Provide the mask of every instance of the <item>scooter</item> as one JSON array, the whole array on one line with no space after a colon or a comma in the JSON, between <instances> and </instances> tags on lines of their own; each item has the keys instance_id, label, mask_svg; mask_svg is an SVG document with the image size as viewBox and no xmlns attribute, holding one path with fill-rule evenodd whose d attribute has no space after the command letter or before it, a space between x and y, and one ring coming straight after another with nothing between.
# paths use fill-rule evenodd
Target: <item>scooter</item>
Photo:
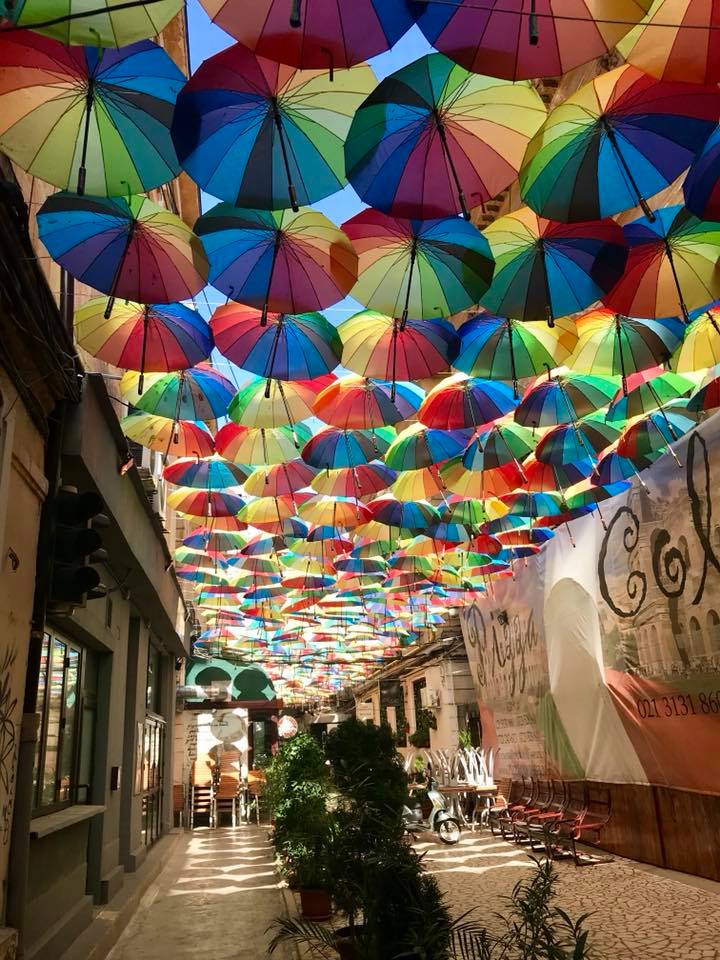
<instances>
[{"instance_id":1,"label":"scooter","mask_svg":"<svg viewBox=\"0 0 720 960\"><path fill-rule=\"evenodd\" d=\"M423 818L420 803L415 804L412 808L403 806L403 821L406 832L414 835L423 832L435 832L441 841L449 845L454 845L460 840L461 828L459 821L447 812L446 800L437 788L437 781L430 779L427 786L427 796L433 806L427 819Z\"/></svg>"}]
</instances>

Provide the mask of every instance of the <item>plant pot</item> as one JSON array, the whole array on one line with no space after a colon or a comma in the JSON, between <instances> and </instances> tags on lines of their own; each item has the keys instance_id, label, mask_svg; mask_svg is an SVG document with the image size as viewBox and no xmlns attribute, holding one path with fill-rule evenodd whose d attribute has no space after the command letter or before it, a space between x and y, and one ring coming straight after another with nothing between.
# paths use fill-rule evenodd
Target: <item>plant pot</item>
<instances>
[{"instance_id":1,"label":"plant pot","mask_svg":"<svg viewBox=\"0 0 720 960\"><path fill-rule=\"evenodd\" d=\"M329 891L322 889L316 889L300 888L301 914L306 919L319 921L329 919L332 912L332 906Z\"/></svg>"},{"instance_id":2,"label":"plant pot","mask_svg":"<svg viewBox=\"0 0 720 960\"><path fill-rule=\"evenodd\" d=\"M347 926L339 928L335 931L335 949L337 950L340 960L357 960L357 955L355 937L361 933L362 929L362 925L357 925L354 927Z\"/></svg>"}]
</instances>

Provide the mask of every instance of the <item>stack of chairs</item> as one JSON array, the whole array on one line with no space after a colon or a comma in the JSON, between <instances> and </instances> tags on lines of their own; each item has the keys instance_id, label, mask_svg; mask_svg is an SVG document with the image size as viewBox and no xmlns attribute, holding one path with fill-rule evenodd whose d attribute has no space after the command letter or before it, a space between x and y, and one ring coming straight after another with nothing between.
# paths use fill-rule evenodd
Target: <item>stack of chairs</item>
<instances>
[{"instance_id":1,"label":"stack of chairs","mask_svg":"<svg viewBox=\"0 0 720 960\"><path fill-rule=\"evenodd\" d=\"M230 751L221 754L214 795L215 811L214 820L217 826L225 816L229 814L232 826L235 827L239 821L240 787L239 753L235 754Z\"/></svg>"},{"instance_id":2,"label":"stack of chairs","mask_svg":"<svg viewBox=\"0 0 720 960\"><path fill-rule=\"evenodd\" d=\"M210 765L205 761L195 761L192 766L190 788L191 792L190 801L190 828L197 826L199 821L201 826L206 819L208 827L214 825L214 789Z\"/></svg>"}]
</instances>

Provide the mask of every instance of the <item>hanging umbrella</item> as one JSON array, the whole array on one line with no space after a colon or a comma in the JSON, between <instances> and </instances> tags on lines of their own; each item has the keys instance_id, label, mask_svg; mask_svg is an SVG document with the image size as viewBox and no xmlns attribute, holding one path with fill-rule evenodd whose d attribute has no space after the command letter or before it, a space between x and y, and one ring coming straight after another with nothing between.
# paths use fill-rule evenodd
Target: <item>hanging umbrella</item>
<instances>
[{"instance_id":1,"label":"hanging umbrella","mask_svg":"<svg viewBox=\"0 0 720 960\"><path fill-rule=\"evenodd\" d=\"M366 379L356 375L351 375L340 378L325 388L314 400L313 411L316 416L329 424L345 429L373 429L381 426L392 425L414 417L423 401L423 391L409 383L392 384L387 381Z\"/></svg>"},{"instance_id":2,"label":"hanging umbrella","mask_svg":"<svg viewBox=\"0 0 720 960\"><path fill-rule=\"evenodd\" d=\"M258 557L275 555L286 547L286 537L275 535L258 534L242 546L240 554L247 557Z\"/></svg>"},{"instance_id":3,"label":"hanging umbrella","mask_svg":"<svg viewBox=\"0 0 720 960\"><path fill-rule=\"evenodd\" d=\"M37 215L38 234L49 253L70 275L110 297L104 316L110 317L115 297L140 303L170 303L191 298L206 285L208 265L199 240L180 218L142 196L103 198L60 192L47 198Z\"/></svg>"},{"instance_id":4,"label":"hanging umbrella","mask_svg":"<svg viewBox=\"0 0 720 960\"><path fill-rule=\"evenodd\" d=\"M186 78L164 50L147 39L117 51L67 47L55 40L28 31L4 32L0 46L0 149L28 173L58 187L99 196L113 196L144 192L172 180L180 170L170 135L170 127L176 95Z\"/></svg>"},{"instance_id":5,"label":"hanging umbrella","mask_svg":"<svg viewBox=\"0 0 720 960\"><path fill-rule=\"evenodd\" d=\"M399 320L368 309L355 314L337 328L342 342L342 365L360 375L394 381L411 381L430 377L447 370L457 351L458 340L455 330L449 322L443 319L419 320L408 319L405 325Z\"/></svg>"},{"instance_id":6,"label":"hanging umbrella","mask_svg":"<svg viewBox=\"0 0 720 960\"><path fill-rule=\"evenodd\" d=\"M504 383L475 377L469 378L462 374L457 374L444 380L430 391L423 401L418 412L419 421L429 427L451 430L468 429L479 430L486 429L497 419L514 410L517 405L512 389Z\"/></svg>"},{"instance_id":7,"label":"hanging umbrella","mask_svg":"<svg viewBox=\"0 0 720 960\"><path fill-rule=\"evenodd\" d=\"M472 528L478 528L482 525L505 514L507 507L498 499L490 497L484 500L461 498L454 494L451 499L443 505L441 517L445 522L459 523ZM476 549L482 549L482 552L498 552L493 551L485 538L482 543L481 548L476 545Z\"/></svg>"},{"instance_id":8,"label":"hanging umbrella","mask_svg":"<svg viewBox=\"0 0 720 960\"><path fill-rule=\"evenodd\" d=\"M195 367L177 372L147 374L144 378L144 390L140 393L140 380L142 375L134 371L125 372L120 382L120 389L123 396L131 405L144 412L177 420L182 419L191 420L212 421L224 416L236 390L233 384L208 363L201 363Z\"/></svg>"},{"instance_id":9,"label":"hanging umbrella","mask_svg":"<svg viewBox=\"0 0 720 960\"><path fill-rule=\"evenodd\" d=\"M695 388L695 381L672 372L664 371L658 367L633 375L628 379L626 392L619 392L613 400L606 414L607 420L613 422L622 422L660 408L690 393Z\"/></svg>"},{"instance_id":10,"label":"hanging umbrella","mask_svg":"<svg viewBox=\"0 0 720 960\"><path fill-rule=\"evenodd\" d=\"M347 67L370 58L394 45L412 25L414 18L404 3L387 3L374 0L258 0L254 3L235 3L230 0L201 0L210 18L237 40L261 56L297 67L330 70Z\"/></svg>"},{"instance_id":11,"label":"hanging umbrella","mask_svg":"<svg viewBox=\"0 0 720 960\"><path fill-rule=\"evenodd\" d=\"M697 370L705 369L720 363L720 304L710 304L704 309L696 311L690 314L691 324L686 328L684 340L672 360L672 364L678 373L691 373Z\"/></svg>"},{"instance_id":12,"label":"hanging umbrella","mask_svg":"<svg viewBox=\"0 0 720 960\"><path fill-rule=\"evenodd\" d=\"M640 462L634 462L618 454L616 450L611 450L598 461L594 474L590 477L591 483L604 484L609 484L628 479L639 478L638 470L648 466L661 454L655 453L645 458L640 458Z\"/></svg>"},{"instance_id":13,"label":"hanging umbrella","mask_svg":"<svg viewBox=\"0 0 720 960\"><path fill-rule=\"evenodd\" d=\"M545 492L558 491L562 492L571 486L591 476L594 468L594 460L583 454L581 459L563 463L550 462L550 463L541 462L533 456L527 459L523 465L526 478L524 486L531 492Z\"/></svg>"},{"instance_id":14,"label":"hanging umbrella","mask_svg":"<svg viewBox=\"0 0 720 960\"><path fill-rule=\"evenodd\" d=\"M711 85L720 82L720 62L717 55L717 40L720 23L720 5L714 0L709 3L705 0L654 0L646 15L618 44L619 51L626 60L645 72L664 81L688 82Z\"/></svg>"},{"instance_id":15,"label":"hanging umbrella","mask_svg":"<svg viewBox=\"0 0 720 960\"><path fill-rule=\"evenodd\" d=\"M487 431L481 432L472 438L462 456L462 463L466 469L476 471L496 468L514 462L522 472L520 461L524 460L535 448L538 438L537 433L511 421L506 423L496 423Z\"/></svg>"},{"instance_id":16,"label":"hanging umbrella","mask_svg":"<svg viewBox=\"0 0 720 960\"><path fill-rule=\"evenodd\" d=\"M681 315L688 323L690 310L707 304L720 296L720 271L717 266L720 249L720 224L700 220L682 206L671 206L656 211L654 221L642 217L624 226L623 231L629 250L626 270L615 286L601 298L607 307L626 315L650 317Z\"/></svg>"},{"instance_id":17,"label":"hanging umbrella","mask_svg":"<svg viewBox=\"0 0 720 960\"><path fill-rule=\"evenodd\" d=\"M397 473L380 461L373 460L369 463L335 470L327 470L319 471L312 480L310 485L317 493L332 496L354 497L358 499L365 496L372 496L388 488L397 478Z\"/></svg>"},{"instance_id":18,"label":"hanging umbrella","mask_svg":"<svg viewBox=\"0 0 720 960\"><path fill-rule=\"evenodd\" d=\"M561 424L548 431L538 443L535 455L539 462L554 465L563 465L576 463L595 458L595 455L607 448L617 440L622 426L605 420L605 414L601 412L587 417L571 424Z\"/></svg>"},{"instance_id":19,"label":"hanging umbrella","mask_svg":"<svg viewBox=\"0 0 720 960\"><path fill-rule=\"evenodd\" d=\"M215 440L218 453L234 462L255 465L270 465L283 463L296 457L310 435L310 430L303 424L273 428L250 429L231 422L222 427L216 435Z\"/></svg>"},{"instance_id":20,"label":"hanging umbrella","mask_svg":"<svg viewBox=\"0 0 720 960\"><path fill-rule=\"evenodd\" d=\"M413 423L395 438L385 453L385 461L388 466L397 470L414 470L439 464L461 453L469 440L469 432L462 430L445 430L429 428L419 423Z\"/></svg>"},{"instance_id":21,"label":"hanging umbrella","mask_svg":"<svg viewBox=\"0 0 720 960\"><path fill-rule=\"evenodd\" d=\"M650 220L655 218L646 199L668 186L688 167L715 127L720 113L720 90L681 83L659 83L631 65L625 65L595 77L555 108L529 145L520 174L521 198L541 216L566 222L599 219L639 205Z\"/></svg>"},{"instance_id":22,"label":"hanging umbrella","mask_svg":"<svg viewBox=\"0 0 720 960\"><path fill-rule=\"evenodd\" d=\"M297 213L289 211L244 210L221 202L198 219L195 226L210 262L209 282L230 298L261 310L260 325L266 326L269 312L296 313L316 310L336 303L349 293L357 279L357 255L349 238L321 213L306 208Z\"/></svg>"},{"instance_id":23,"label":"hanging umbrella","mask_svg":"<svg viewBox=\"0 0 720 960\"><path fill-rule=\"evenodd\" d=\"M312 380L332 371L338 364L342 347L337 331L320 313L290 314L270 313L264 316L259 310L234 303L228 303L215 310L210 322L216 345L220 352L234 363L247 371L269 379L290 380Z\"/></svg>"},{"instance_id":24,"label":"hanging umbrella","mask_svg":"<svg viewBox=\"0 0 720 960\"><path fill-rule=\"evenodd\" d=\"M566 508L563 497L560 493L548 492L544 493L520 491L509 494L501 499L508 508L509 515L533 518L560 515Z\"/></svg>"},{"instance_id":25,"label":"hanging umbrella","mask_svg":"<svg viewBox=\"0 0 720 960\"><path fill-rule=\"evenodd\" d=\"M717 368L712 368L698 388L694 391L687 404L687 410L694 413L713 411L720 406L720 375Z\"/></svg>"},{"instance_id":26,"label":"hanging umbrella","mask_svg":"<svg viewBox=\"0 0 720 960\"><path fill-rule=\"evenodd\" d=\"M574 321L569 318L558 318L550 328L545 320L522 322L505 317L497 317L487 313L480 313L469 318L459 327L460 348L453 364L455 368L469 375L511 381L516 393L518 380L540 375L546 367L554 368L567 360L575 347L578 336Z\"/></svg>"},{"instance_id":27,"label":"hanging umbrella","mask_svg":"<svg viewBox=\"0 0 720 960\"><path fill-rule=\"evenodd\" d=\"M270 466L259 467L253 471L244 484L245 492L252 496L261 497L268 497L289 496L309 486L316 475L316 470L308 465L299 456L288 461Z\"/></svg>"},{"instance_id":28,"label":"hanging umbrella","mask_svg":"<svg viewBox=\"0 0 720 960\"><path fill-rule=\"evenodd\" d=\"M449 3L426 2L418 5L417 24L433 46L469 70L512 80L559 76L578 66L609 53L632 26L640 21L648 9L650 0L534 0L525 0L512 6L491 2L479 5L475 0L453 0Z\"/></svg>"},{"instance_id":29,"label":"hanging umbrella","mask_svg":"<svg viewBox=\"0 0 720 960\"><path fill-rule=\"evenodd\" d=\"M589 506L597 507L599 503L618 495L629 489L631 485L629 481L619 481L611 484L604 484L588 485L568 495L566 502L568 510L575 510L582 507ZM605 528L606 526L602 514L598 509L599 514Z\"/></svg>"},{"instance_id":30,"label":"hanging umbrella","mask_svg":"<svg viewBox=\"0 0 720 960\"><path fill-rule=\"evenodd\" d=\"M95 48L100 47L109 48L126 46L140 40L158 35L183 7L183 0L156 0L129 4L123 0L99 0L90 4L83 0L68 0L60 7L51 0L2 0L0 7L0 16L18 25L55 38L66 45L77 44Z\"/></svg>"},{"instance_id":31,"label":"hanging umbrella","mask_svg":"<svg viewBox=\"0 0 720 960\"><path fill-rule=\"evenodd\" d=\"M231 400L227 409L227 416L236 423L252 428L275 427L298 422L313 416L313 405L318 395L333 379L331 375L326 375L313 380L286 382L276 379L268 381L261 378L256 378L239 390Z\"/></svg>"},{"instance_id":32,"label":"hanging umbrella","mask_svg":"<svg viewBox=\"0 0 720 960\"><path fill-rule=\"evenodd\" d=\"M489 311L523 321L547 321L551 327L553 320L584 309L602 297L622 276L627 258L627 251L622 229L613 220L590 221L572 224L562 224L539 217L526 206L494 221L484 231L496 262L495 273L490 290L480 299Z\"/></svg>"},{"instance_id":33,"label":"hanging umbrella","mask_svg":"<svg viewBox=\"0 0 720 960\"><path fill-rule=\"evenodd\" d=\"M683 338L686 328L682 321L674 317L659 319L643 319L624 316L603 308L596 308L576 318L579 339L570 364L573 370L579 373L602 375L621 375L624 393L627 388L627 375L667 362Z\"/></svg>"},{"instance_id":34,"label":"hanging umbrella","mask_svg":"<svg viewBox=\"0 0 720 960\"><path fill-rule=\"evenodd\" d=\"M298 507L294 497L279 497L268 495L245 503L238 512L238 518L249 525L262 529L269 525L272 529L276 523L281 523L297 513ZM248 558L248 562L242 564L247 569L262 570L257 558ZM261 561L269 564L267 571L272 572L275 568L275 564L268 561Z\"/></svg>"},{"instance_id":35,"label":"hanging umbrella","mask_svg":"<svg viewBox=\"0 0 720 960\"><path fill-rule=\"evenodd\" d=\"M247 479L251 472L250 468L231 463L218 457L210 459L183 458L165 466L163 470L163 477L167 482L175 485L205 490L222 490L242 485Z\"/></svg>"},{"instance_id":36,"label":"hanging umbrella","mask_svg":"<svg viewBox=\"0 0 720 960\"><path fill-rule=\"evenodd\" d=\"M435 497L444 496L443 491L444 486L437 467L432 466L413 470L405 470L398 474L396 479L391 488L392 495L398 500L404 501L417 500L429 500Z\"/></svg>"},{"instance_id":37,"label":"hanging umbrella","mask_svg":"<svg viewBox=\"0 0 720 960\"><path fill-rule=\"evenodd\" d=\"M372 501L367 505L372 519L386 526L403 530L420 532L426 530L430 524L438 521L440 513L430 504L423 501L400 501L390 497L383 497Z\"/></svg>"},{"instance_id":38,"label":"hanging umbrella","mask_svg":"<svg viewBox=\"0 0 720 960\"><path fill-rule=\"evenodd\" d=\"M720 218L720 127L716 127L693 162L683 184L683 192L686 207L699 218L717 222Z\"/></svg>"},{"instance_id":39,"label":"hanging umbrella","mask_svg":"<svg viewBox=\"0 0 720 960\"><path fill-rule=\"evenodd\" d=\"M358 253L358 280L350 294L366 306L400 319L400 328L404 329L408 318L423 319L454 314L478 302L490 285L494 264L486 239L473 224L455 217L424 221L393 218L377 210L367 209L342 225Z\"/></svg>"},{"instance_id":40,"label":"hanging umbrella","mask_svg":"<svg viewBox=\"0 0 720 960\"><path fill-rule=\"evenodd\" d=\"M366 464L383 456L395 438L395 431L390 427L383 427L372 431L346 430L334 427L326 427L310 438L300 453L304 461L317 468L328 470L355 467Z\"/></svg>"},{"instance_id":41,"label":"hanging umbrella","mask_svg":"<svg viewBox=\"0 0 720 960\"><path fill-rule=\"evenodd\" d=\"M638 466L647 458L669 449L676 461L676 456L669 445L677 441L696 425L696 414L687 410L686 405L682 404L680 406L670 405L664 409L655 411L631 422L624 430L618 442L617 453L622 457L629 459Z\"/></svg>"},{"instance_id":42,"label":"hanging umbrella","mask_svg":"<svg viewBox=\"0 0 720 960\"><path fill-rule=\"evenodd\" d=\"M530 386L514 414L516 422L529 427L541 427L574 422L589 414L594 412L605 406L611 401L617 390L617 378L601 377L577 374L561 370L553 376L549 374L547 378L540 378Z\"/></svg>"},{"instance_id":43,"label":"hanging umbrella","mask_svg":"<svg viewBox=\"0 0 720 960\"><path fill-rule=\"evenodd\" d=\"M225 491L197 490L199 489L182 487L168 494L167 501L169 506L184 515L194 517L235 516L245 506L245 501L238 495Z\"/></svg>"},{"instance_id":44,"label":"hanging umbrella","mask_svg":"<svg viewBox=\"0 0 720 960\"><path fill-rule=\"evenodd\" d=\"M199 313L181 304L149 305L122 302L116 305L110 318L105 318L106 297L90 299L75 312L74 321L75 338L78 345L95 357L120 368L146 372L167 372L192 367L208 358L213 348L213 339L207 323Z\"/></svg>"},{"instance_id":45,"label":"hanging umbrella","mask_svg":"<svg viewBox=\"0 0 720 960\"><path fill-rule=\"evenodd\" d=\"M427 219L441 218L461 213L469 220L469 210L495 197L515 180L528 143L546 118L546 107L530 83L512 83L471 73L438 52L419 59L385 78L356 112L344 147L348 178L363 201L394 216Z\"/></svg>"},{"instance_id":46,"label":"hanging umbrella","mask_svg":"<svg viewBox=\"0 0 720 960\"><path fill-rule=\"evenodd\" d=\"M299 71L253 54L249 49L238 43L203 61L180 93L173 122L173 138L182 166L205 191L238 207L278 210L308 205L342 189L345 184L344 143L354 113L376 84L372 70L366 65L343 71L330 80L326 71Z\"/></svg>"},{"instance_id":47,"label":"hanging umbrella","mask_svg":"<svg viewBox=\"0 0 720 960\"><path fill-rule=\"evenodd\" d=\"M343 498L318 495L312 497L300 506L298 512L299 516L307 522L343 529L349 529L372 518L367 507L355 498Z\"/></svg>"},{"instance_id":48,"label":"hanging umbrella","mask_svg":"<svg viewBox=\"0 0 720 960\"><path fill-rule=\"evenodd\" d=\"M440 468L440 475L447 488L460 496L477 498L500 497L524 485L525 477L518 465L511 463L498 468L475 471L466 469L463 464L462 457L457 456L451 459Z\"/></svg>"},{"instance_id":49,"label":"hanging umbrella","mask_svg":"<svg viewBox=\"0 0 720 960\"><path fill-rule=\"evenodd\" d=\"M204 425L190 421L175 421L145 413L139 412L130 414L120 421L121 428L128 439L152 450L177 457L191 457L202 458L211 456L215 450L212 436Z\"/></svg>"}]
</instances>

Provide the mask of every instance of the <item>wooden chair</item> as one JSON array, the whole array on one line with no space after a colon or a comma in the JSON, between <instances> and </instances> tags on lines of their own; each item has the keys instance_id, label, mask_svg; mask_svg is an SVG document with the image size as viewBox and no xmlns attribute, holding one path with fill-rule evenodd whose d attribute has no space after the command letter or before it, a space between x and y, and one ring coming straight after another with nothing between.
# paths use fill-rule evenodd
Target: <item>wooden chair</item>
<instances>
[{"instance_id":1,"label":"wooden chair","mask_svg":"<svg viewBox=\"0 0 720 960\"><path fill-rule=\"evenodd\" d=\"M546 778L536 780L535 800L521 810L515 811L511 817L512 829L512 838L518 844L529 842L529 825L531 818L539 816L549 810L554 799L553 781Z\"/></svg>"},{"instance_id":2,"label":"wooden chair","mask_svg":"<svg viewBox=\"0 0 720 960\"><path fill-rule=\"evenodd\" d=\"M251 805L254 805L256 814L256 822L259 827L260 823L260 800L265 784L265 775L263 771L253 770L249 770L248 777L247 790L251 800ZM248 808L248 823L249 821L250 812Z\"/></svg>"},{"instance_id":3,"label":"wooden chair","mask_svg":"<svg viewBox=\"0 0 720 960\"><path fill-rule=\"evenodd\" d=\"M572 858L577 867L612 861L613 857L602 857L581 853L577 847L577 843L598 844L603 829L611 818L611 797L609 790L579 781L570 781L570 799L565 817L546 827L546 847L548 854L555 859ZM582 801L578 798L582 791Z\"/></svg>"},{"instance_id":4,"label":"wooden chair","mask_svg":"<svg viewBox=\"0 0 720 960\"><path fill-rule=\"evenodd\" d=\"M212 826L214 809L213 804L214 790L210 765L205 761L195 761L192 766L191 773L190 820L190 829L195 827L198 817L202 818L207 817L208 826Z\"/></svg>"},{"instance_id":5,"label":"wooden chair","mask_svg":"<svg viewBox=\"0 0 720 960\"><path fill-rule=\"evenodd\" d=\"M566 782L560 779L552 779L551 784L551 800L545 809L534 812L530 812L521 820L517 820L514 825L516 834L522 838L522 842L529 842L531 850L542 850L545 845L545 828L552 823L563 819L566 815L570 798Z\"/></svg>"},{"instance_id":6,"label":"wooden chair","mask_svg":"<svg viewBox=\"0 0 720 960\"><path fill-rule=\"evenodd\" d=\"M175 826L184 826L186 814L186 793L185 784L173 784L173 818Z\"/></svg>"}]
</instances>

